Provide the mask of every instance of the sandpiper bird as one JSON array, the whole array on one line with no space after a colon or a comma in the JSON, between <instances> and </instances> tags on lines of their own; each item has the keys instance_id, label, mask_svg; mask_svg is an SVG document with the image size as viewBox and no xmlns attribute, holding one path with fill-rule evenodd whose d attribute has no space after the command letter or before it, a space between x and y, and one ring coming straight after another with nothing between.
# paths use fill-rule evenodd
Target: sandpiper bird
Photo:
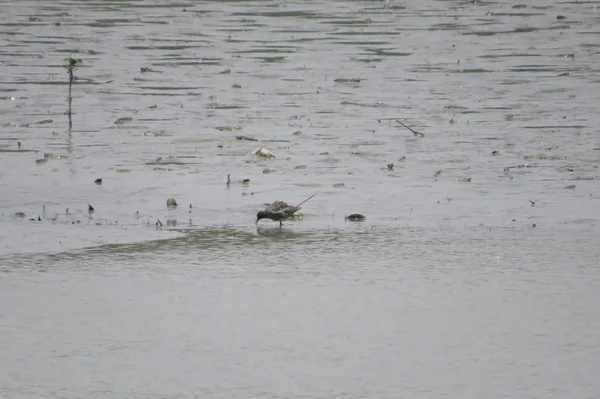
<instances>
[{"instance_id":1,"label":"sandpiper bird","mask_svg":"<svg viewBox=\"0 0 600 399\"><path fill-rule=\"evenodd\" d=\"M282 201L276 201L270 204L263 210L257 213L256 225L260 219L270 219L274 221L279 221L281 228L282 224L283 226L282 221L294 215L294 213L301 209L299 206L311 199L316 194L314 194L296 206L294 206Z\"/></svg>"}]
</instances>

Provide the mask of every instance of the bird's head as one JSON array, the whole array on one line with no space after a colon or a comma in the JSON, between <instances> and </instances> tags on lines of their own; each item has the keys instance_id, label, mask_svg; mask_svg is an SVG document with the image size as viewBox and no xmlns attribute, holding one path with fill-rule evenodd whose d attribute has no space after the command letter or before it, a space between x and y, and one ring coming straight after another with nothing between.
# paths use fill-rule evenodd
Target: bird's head
<instances>
[{"instance_id":1,"label":"bird's head","mask_svg":"<svg viewBox=\"0 0 600 399\"><path fill-rule=\"evenodd\" d=\"M259 211L257 214L257 219L255 224L257 224L259 220L267 217L266 213L263 209L263 211Z\"/></svg>"}]
</instances>

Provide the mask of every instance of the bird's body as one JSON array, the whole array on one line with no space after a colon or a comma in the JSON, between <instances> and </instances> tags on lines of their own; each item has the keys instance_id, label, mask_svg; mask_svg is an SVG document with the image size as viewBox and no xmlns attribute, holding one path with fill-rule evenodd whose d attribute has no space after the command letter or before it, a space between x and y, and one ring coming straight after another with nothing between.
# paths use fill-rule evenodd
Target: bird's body
<instances>
[{"instance_id":1,"label":"bird's body","mask_svg":"<svg viewBox=\"0 0 600 399\"><path fill-rule=\"evenodd\" d=\"M301 203L297 206L291 205L283 201L276 201L272 203L267 205L265 209L257 213L256 225L260 219L270 219L274 221L279 221L281 227L282 225L282 221L294 215L297 211L301 209L299 205L300 205L312 198L315 195L313 195Z\"/></svg>"}]
</instances>

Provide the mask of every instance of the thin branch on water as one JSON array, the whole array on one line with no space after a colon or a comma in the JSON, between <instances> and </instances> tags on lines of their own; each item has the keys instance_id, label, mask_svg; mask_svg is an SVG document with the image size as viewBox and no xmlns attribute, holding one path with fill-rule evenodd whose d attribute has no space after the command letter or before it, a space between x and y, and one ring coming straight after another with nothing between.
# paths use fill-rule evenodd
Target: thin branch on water
<instances>
[{"instance_id":1,"label":"thin branch on water","mask_svg":"<svg viewBox=\"0 0 600 399\"><path fill-rule=\"evenodd\" d=\"M74 59L70 56L63 60L64 65L62 66L66 69L69 76L68 99L67 98L68 104L68 111L69 127L70 131L72 127L72 87L74 80L74 71L82 64L82 60L78 60Z\"/></svg>"},{"instance_id":2,"label":"thin branch on water","mask_svg":"<svg viewBox=\"0 0 600 399\"><path fill-rule=\"evenodd\" d=\"M424 134L413 129L405 124L397 118L395 117L391 117L393 118L379 118L376 120L380 123L385 120L389 120L391 125L391 121L396 121L397 122L404 127L413 133L413 135L421 137L422 137L426 136Z\"/></svg>"},{"instance_id":3,"label":"thin branch on water","mask_svg":"<svg viewBox=\"0 0 600 399\"><path fill-rule=\"evenodd\" d=\"M413 129L408 126L399 120L397 119L394 120L404 127L413 133L413 135L420 137L424 137L425 136L424 134Z\"/></svg>"}]
</instances>

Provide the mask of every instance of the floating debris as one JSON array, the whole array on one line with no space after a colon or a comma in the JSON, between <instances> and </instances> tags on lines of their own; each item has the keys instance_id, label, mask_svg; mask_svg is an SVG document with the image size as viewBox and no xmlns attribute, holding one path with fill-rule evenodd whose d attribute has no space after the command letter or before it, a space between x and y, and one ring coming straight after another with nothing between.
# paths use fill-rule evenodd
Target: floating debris
<instances>
[{"instance_id":1,"label":"floating debris","mask_svg":"<svg viewBox=\"0 0 600 399\"><path fill-rule=\"evenodd\" d=\"M276 172L274 169L265 169L261 172L264 174L270 174Z\"/></svg>"},{"instance_id":2,"label":"floating debris","mask_svg":"<svg viewBox=\"0 0 600 399\"><path fill-rule=\"evenodd\" d=\"M435 171L434 172L434 177L436 177L440 176L443 171L441 170L437 170Z\"/></svg>"},{"instance_id":3,"label":"floating debris","mask_svg":"<svg viewBox=\"0 0 600 399\"><path fill-rule=\"evenodd\" d=\"M305 165L298 165L293 168L296 170L303 170L307 168L307 166Z\"/></svg>"},{"instance_id":4,"label":"floating debris","mask_svg":"<svg viewBox=\"0 0 600 399\"><path fill-rule=\"evenodd\" d=\"M250 183L250 179L247 178L242 180L242 184L248 185Z\"/></svg>"},{"instance_id":5,"label":"floating debris","mask_svg":"<svg viewBox=\"0 0 600 399\"><path fill-rule=\"evenodd\" d=\"M120 117L122 118L118 118L114 123L116 125L122 125L127 122L131 122L132 120L132 118L130 117Z\"/></svg>"},{"instance_id":6,"label":"floating debris","mask_svg":"<svg viewBox=\"0 0 600 399\"><path fill-rule=\"evenodd\" d=\"M259 140L252 137L244 136L236 136L236 139L238 140L251 141L256 142Z\"/></svg>"},{"instance_id":7,"label":"floating debris","mask_svg":"<svg viewBox=\"0 0 600 399\"><path fill-rule=\"evenodd\" d=\"M387 163L387 167L388 171L393 171L394 167L394 164L393 163L389 163L388 165Z\"/></svg>"},{"instance_id":8,"label":"floating debris","mask_svg":"<svg viewBox=\"0 0 600 399\"><path fill-rule=\"evenodd\" d=\"M23 212L16 212L14 216L21 218L25 218L26 216L27 215Z\"/></svg>"},{"instance_id":9,"label":"floating debris","mask_svg":"<svg viewBox=\"0 0 600 399\"><path fill-rule=\"evenodd\" d=\"M51 153L44 153L44 158L47 159L62 159L67 157Z\"/></svg>"},{"instance_id":10,"label":"floating debris","mask_svg":"<svg viewBox=\"0 0 600 399\"><path fill-rule=\"evenodd\" d=\"M241 130L241 127L229 126L219 126L215 128L222 132L226 131L230 131Z\"/></svg>"},{"instance_id":11,"label":"floating debris","mask_svg":"<svg viewBox=\"0 0 600 399\"><path fill-rule=\"evenodd\" d=\"M337 78L333 80L335 81L333 82L340 83L360 83L362 79L358 78Z\"/></svg>"},{"instance_id":12,"label":"floating debris","mask_svg":"<svg viewBox=\"0 0 600 399\"><path fill-rule=\"evenodd\" d=\"M35 160L36 164L42 164L47 162L49 160L47 159L43 158L45 159L37 159Z\"/></svg>"},{"instance_id":13,"label":"floating debris","mask_svg":"<svg viewBox=\"0 0 600 399\"><path fill-rule=\"evenodd\" d=\"M155 104L149 106L145 109L153 110L158 108L159 107Z\"/></svg>"},{"instance_id":14,"label":"floating debris","mask_svg":"<svg viewBox=\"0 0 600 399\"><path fill-rule=\"evenodd\" d=\"M231 87L235 89L240 89L242 86L239 84L232 84L232 85Z\"/></svg>"},{"instance_id":15,"label":"floating debris","mask_svg":"<svg viewBox=\"0 0 600 399\"><path fill-rule=\"evenodd\" d=\"M492 155L499 155L500 154L498 150L494 150L493 152L492 150Z\"/></svg>"},{"instance_id":16,"label":"floating debris","mask_svg":"<svg viewBox=\"0 0 600 399\"><path fill-rule=\"evenodd\" d=\"M53 120L49 119L45 120L43 120L31 123L32 124L46 124L53 123Z\"/></svg>"},{"instance_id":17,"label":"floating debris","mask_svg":"<svg viewBox=\"0 0 600 399\"><path fill-rule=\"evenodd\" d=\"M332 185L334 186L332 187L337 188L341 188L345 187L345 183L337 183Z\"/></svg>"},{"instance_id":18,"label":"floating debris","mask_svg":"<svg viewBox=\"0 0 600 399\"><path fill-rule=\"evenodd\" d=\"M571 190L576 188L576 185L572 184L572 185L565 186L564 189L571 189Z\"/></svg>"},{"instance_id":19,"label":"floating debris","mask_svg":"<svg viewBox=\"0 0 600 399\"><path fill-rule=\"evenodd\" d=\"M397 119L395 119L395 121L408 130L413 133L413 135L418 137L422 137L426 136L424 134L413 129L408 126L401 121Z\"/></svg>"},{"instance_id":20,"label":"floating debris","mask_svg":"<svg viewBox=\"0 0 600 399\"><path fill-rule=\"evenodd\" d=\"M151 68L147 67L141 67L140 69L141 73L145 73L154 72Z\"/></svg>"},{"instance_id":21,"label":"floating debris","mask_svg":"<svg viewBox=\"0 0 600 399\"><path fill-rule=\"evenodd\" d=\"M182 165L186 163L179 160L179 159L173 156L169 156L165 158L161 157L157 158L154 163L147 163L150 165L154 164L161 165L166 165L171 164Z\"/></svg>"},{"instance_id":22,"label":"floating debris","mask_svg":"<svg viewBox=\"0 0 600 399\"><path fill-rule=\"evenodd\" d=\"M229 175L228 173L227 178L226 186L229 187L231 182L230 177L230 173Z\"/></svg>"},{"instance_id":23,"label":"floating debris","mask_svg":"<svg viewBox=\"0 0 600 399\"><path fill-rule=\"evenodd\" d=\"M303 133L299 130L292 133L292 134L296 136L300 135Z\"/></svg>"},{"instance_id":24,"label":"floating debris","mask_svg":"<svg viewBox=\"0 0 600 399\"><path fill-rule=\"evenodd\" d=\"M98 185L101 185L103 180L102 178L98 178L96 179L95 179L94 183Z\"/></svg>"},{"instance_id":25,"label":"floating debris","mask_svg":"<svg viewBox=\"0 0 600 399\"><path fill-rule=\"evenodd\" d=\"M153 132L154 131L149 131L143 132L143 134L142 135L146 137L148 136L153 137L163 137L172 136L172 133L169 132L163 129L161 129L161 130Z\"/></svg>"},{"instance_id":26,"label":"floating debris","mask_svg":"<svg viewBox=\"0 0 600 399\"><path fill-rule=\"evenodd\" d=\"M173 208L177 207L177 203L175 199L176 198L168 198L166 202L167 203L167 207L169 207Z\"/></svg>"},{"instance_id":27,"label":"floating debris","mask_svg":"<svg viewBox=\"0 0 600 399\"><path fill-rule=\"evenodd\" d=\"M354 213L347 216L345 216L345 220L352 221L361 222L366 220L366 217L363 215L358 213Z\"/></svg>"},{"instance_id":28,"label":"floating debris","mask_svg":"<svg viewBox=\"0 0 600 399\"><path fill-rule=\"evenodd\" d=\"M88 202L88 211L89 213L93 213L95 211L94 207L90 204Z\"/></svg>"},{"instance_id":29,"label":"floating debris","mask_svg":"<svg viewBox=\"0 0 600 399\"><path fill-rule=\"evenodd\" d=\"M230 74L231 72L231 70L230 69L226 69L222 71L217 74Z\"/></svg>"},{"instance_id":30,"label":"floating debris","mask_svg":"<svg viewBox=\"0 0 600 399\"><path fill-rule=\"evenodd\" d=\"M175 219L167 219L166 224L168 225L166 226L175 227L177 224L177 220Z\"/></svg>"},{"instance_id":31,"label":"floating debris","mask_svg":"<svg viewBox=\"0 0 600 399\"><path fill-rule=\"evenodd\" d=\"M253 152L252 150L252 155L255 155L266 158L271 158L269 159L275 158L275 155L269 150L265 148L256 148Z\"/></svg>"},{"instance_id":32,"label":"floating debris","mask_svg":"<svg viewBox=\"0 0 600 399\"><path fill-rule=\"evenodd\" d=\"M470 183L472 181L471 177L462 177L464 178L460 178L455 181L465 183Z\"/></svg>"}]
</instances>

